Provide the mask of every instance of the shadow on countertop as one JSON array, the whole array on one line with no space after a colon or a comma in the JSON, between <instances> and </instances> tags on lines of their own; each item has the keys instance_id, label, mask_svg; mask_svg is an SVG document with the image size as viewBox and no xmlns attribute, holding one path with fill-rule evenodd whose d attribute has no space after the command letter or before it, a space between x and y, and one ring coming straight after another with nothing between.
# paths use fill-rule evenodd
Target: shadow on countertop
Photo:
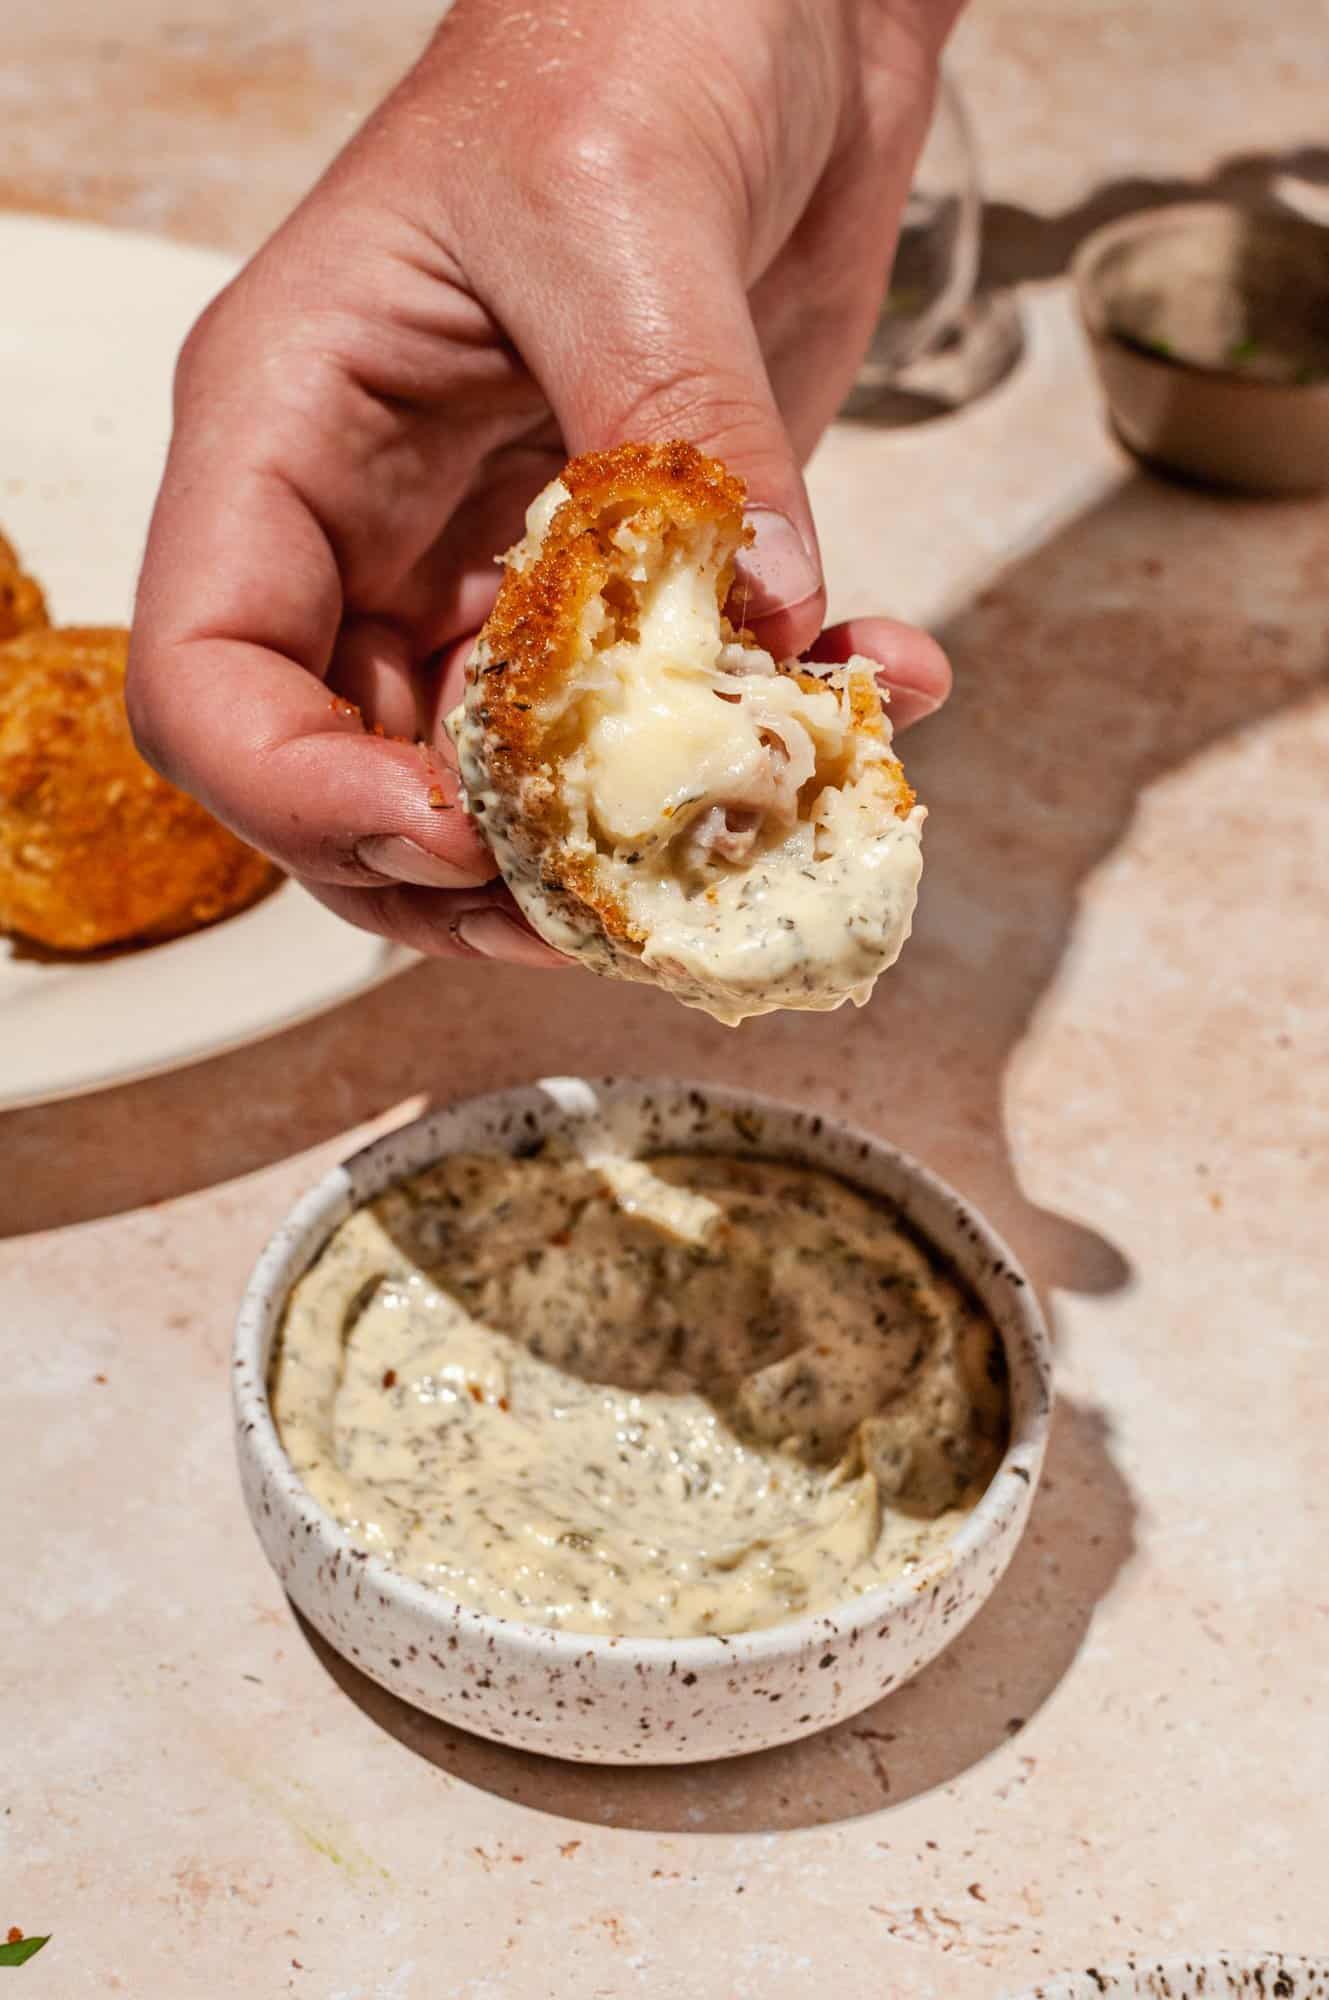
<instances>
[{"instance_id":1,"label":"shadow on countertop","mask_svg":"<svg viewBox=\"0 0 1329 2000\"><path fill-rule=\"evenodd\" d=\"M435 1103L551 1073L689 1076L750 1085L870 1124L954 1182L1009 1240L1040 1289L1101 1293L1121 1288L1129 1273L1120 1252L1096 1233L1028 1198L1013 1158L1006 1106L1011 1065L1068 956L1082 885L1121 845L1145 789L1214 746L1313 693L1329 665L1320 601L1329 519L1322 504L1216 498L1137 475L1016 562L943 632L957 675L949 706L905 740L906 769L929 808L926 877L913 939L866 1009L825 1016L773 1015L731 1032L653 992L584 975L454 964L421 965L340 1011L213 1062L125 1088L1 1117L0 1237L70 1225L213 1187L319 1145L418 1094Z\"/></svg>"},{"instance_id":2,"label":"shadow on countertop","mask_svg":"<svg viewBox=\"0 0 1329 2000\"><path fill-rule=\"evenodd\" d=\"M1237 154L1219 163L1207 177L1193 180L1130 176L1100 184L1085 199L1067 210L1046 214L1001 201L986 201L983 209L981 262L978 282L980 294L1000 291L1020 282L1052 279L1066 272L1079 245L1096 229L1129 215L1174 204L1225 202L1255 204L1271 198L1279 181L1297 181L1316 191L1329 189L1329 147L1309 143L1274 153Z\"/></svg>"},{"instance_id":3,"label":"shadow on countertop","mask_svg":"<svg viewBox=\"0 0 1329 2000\"><path fill-rule=\"evenodd\" d=\"M1084 200L1061 212L1044 213L996 199L982 204L980 259L973 297L947 336L932 350L901 370L891 383L852 401L846 420L870 429L900 430L948 418L993 393L1013 375L1026 350L1018 287L1023 283L1054 280L1067 272L1076 249L1094 230L1126 216L1172 204L1223 201L1250 204L1270 200L1279 181L1295 181L1312 190L1319 214L1329 220L1329 198L1319 192L1329 188L1329 148L1308 144L1276 154L1234 155L1201 181L1129 176L1099 184Z\"/></svg>"},{"instance_id":4,"label":"shadow on countertop","mask_svg":"<svg viewBox=\"0 0 1329 2000\"><path fill-rule=\"evenodd\" d=\"M426 1716L373 1682L331 1650L302 1619L299 1627L331 1679L379 1728L455 1779L532 1810L626 1830L698 1834L727 1834L810 1828L879 1813L953 1781L989 1757L1004 1760L1006 1785L1017 1788L1038 1781L1037 1715L1076 1659L1095 1612L1133 1555L1135 1510L1129 1488L1115 1465L1101 1415L1065 1400L1055 1416L1044 1476L1026 1535L997 1591L955 1643L915 1679L858 1717L792 1745L722 1762L680 1767L624 1768L572 1764L496 1745Z\"/></svg>"},{"instance_id":5,"label":"shadow on countertop","mask_svg":"<svg viewBox=\"0 0 1329 2000\"><path fill-rule=\"evenodd\" d=\"M0 1120L5 1157L0 1234L62 1226L211 1187L331 1139L418 1092L437 1102L549 1072L668 1073L756 1084L829 1113L862 1118L954 1181L1010 1241L1042 1292L1113 1293L1130 1280L1122 1252L1096 1230L1041 1203L1020 1176L1025 1096L1010 1080L1073 952L1084 885L1129 841L1143 794L1193 760L1325 689L1329 659L1322 604L1329 512L1322 503L1224 500L1131 473L1114 492L1016 561L946 628L958 689L947 709L908 738L906 767L930 810L927 875L914 938L865 1011L824 1017L772 1016L733 1034L649 991L568 975L445 965L419 968L338 1013L190 1072ZM1038 1783L1039 1713L1075 1661L1095 1614L1133 1553L1135 1506L1098 1412L1068 1401L1059 1410L1031 1527L1002 1586L957 1643L899 1693L821 1738L726 1765L662 1773L570 1767L486 1745L417 1715L318 1647L329 1672L379 1726L461 1781L533 1808L617 1826L715 1832L824 1825L891 1808L999 1759L1011 1786ZM1228 809L1261 835L1260 800L1235 795Z\"/></svg>"}]
</instances>

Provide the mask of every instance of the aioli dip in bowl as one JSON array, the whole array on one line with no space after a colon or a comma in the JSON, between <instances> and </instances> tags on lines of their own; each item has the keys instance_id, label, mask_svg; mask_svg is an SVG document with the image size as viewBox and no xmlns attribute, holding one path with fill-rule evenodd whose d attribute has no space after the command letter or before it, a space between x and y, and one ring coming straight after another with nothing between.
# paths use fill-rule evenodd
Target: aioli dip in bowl
<instances>
[{"instance_id":1,"label":"aioli dip in bowl","mask_svg":"<svg viewBox=\"0 0 1329 2000\"><path fill-rule=\"evenodd\" d=\"M266 1553L297 1607L342 1656L417 1707L494 1739L588 1762L681 1762L757 1749L805 1735L862 1709L934 1657L987 1597L1015 1550L1042 1463L1050 1408L1050 1354L1034 1294L1002 1243L946 1185L877 1139L755 1094L686 1084L555 1080L452 1106L375 1142L312 1190L267 1248L247 1289L235 1338L235 1418L245 1498Z\"/></svg>"}]
</instances>

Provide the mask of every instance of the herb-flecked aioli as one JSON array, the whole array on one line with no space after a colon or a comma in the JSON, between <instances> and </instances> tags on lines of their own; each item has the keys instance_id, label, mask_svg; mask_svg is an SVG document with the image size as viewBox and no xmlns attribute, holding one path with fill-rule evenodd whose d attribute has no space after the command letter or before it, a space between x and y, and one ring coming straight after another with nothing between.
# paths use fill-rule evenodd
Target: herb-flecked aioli
<instances>
[{"instance_id":1,"label":"herb-flecked aioli","mask_svg":"<svg viewBox=\"0 0 1329 2000\"><path fill-rule=\"evenodd\" d=\"M991 1321L886 1205L819 1170L720 1155L662 1155L647 1162L589 1159L550 1151L536 1158L453 1155L350 1215L293 1291L274 1360L270 1395L283 1444L314 1497L368 1549L474 1609L576 1631L637 1636L744 1632L835 1603L908 1569L943 1546L988 1484L1003 1451L1008 1420L1004 1357Z\"/></svg>"}]
</instances>

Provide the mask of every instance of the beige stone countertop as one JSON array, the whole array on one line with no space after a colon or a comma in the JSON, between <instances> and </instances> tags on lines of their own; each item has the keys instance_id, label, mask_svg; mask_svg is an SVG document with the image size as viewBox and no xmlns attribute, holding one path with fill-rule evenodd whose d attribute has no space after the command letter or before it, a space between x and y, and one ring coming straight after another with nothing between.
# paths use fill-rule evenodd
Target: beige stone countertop
<instances>
[{"instance_id":1,"label":"beige stone countertop","mask_svg":"<svg viewBox=\"0 0 1329 2000\"><path fill-rule=\"evenodd\" d=\"M1323 1L979 0L955 54L986 159L992 271L1021 280L1051 389L1005 387L961 416L904 430L840 433L813 468L837 609L881 598L943 622L959 691L907 744L910 775L932 810L917 936L864 1013L760 1021L733 1035L653 994L562 975L423 966L316 1024L170 1077L0 1119L0 1272L6 1431L0 1474L8 1574L0 1606L0 1923L54 1936L21 1975L24 1996L344 2000L644 1995L749 2000L823 1990L895 2000L998 2000L1057 1972L1139 1955L1265 1948L1329 1953L1329 1516L1325 1478L1329 1161L1329 633L1329 505L1226 501L1160 485L1107 443L1055 278L1085 222L1171 188L1246 187L1286 169L1322 174L1329 35ZM253 1257L294 1196L368 1131L464 1091L577 1067L739 1079L867 1122L953 1178L1005 1231L1040 1283L1055 1320L1062 1404L1029 1535L992 1603L932 1669L856 1722L789 1750L677 1773L580 1770L487 1746L412 1713L310 1643L249 1533L232 1462L226 1382L231 1315ZM433 11L421 1L8 0L0 27L0 201L245 251L277 218L419 43ZM904 508L932 523L933 565L891 565L891 521ZM949 529L964 523L966 564L948 568Z\"/></svg>"}]
</instances>

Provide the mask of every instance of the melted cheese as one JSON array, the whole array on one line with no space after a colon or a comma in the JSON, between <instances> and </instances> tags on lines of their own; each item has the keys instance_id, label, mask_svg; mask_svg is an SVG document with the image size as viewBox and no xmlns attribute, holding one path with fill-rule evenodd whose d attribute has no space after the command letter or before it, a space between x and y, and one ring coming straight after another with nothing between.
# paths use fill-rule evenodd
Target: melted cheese
<instances>
[{"instance_id":1,"label":"melted cheese","mask_svg":"<svg viewBox=\"0 0 1329 2000\"><path fill-rule=\"evenodd\" d=\"M717 689L722 641L716 616L713 575L681 554L642 593L638 638L609 647L595 662L605 681L593 701L593 716L586 733L581 773L588 815L596 830L613 846L668 838L678 814L694 802L743 796L761 781L771 757L759 738L760 720L751 703Z\"/></svg>"},{"instance_id":2,"label":"melted cheese","mask_svg":"<svg viewBox=\"0 0 1329 2000\"><path fill-rule=\"evenodd\" d=\"M717 608L717 578L730 550L715 528L660 539L629 519L614 529L620 588L612 604L594 596L582 614L577 657L547 699L545 719L571 740L552 775L567 811L566 850L593 863L643 941L640 963L680 998L728 1023L782 1008L827 1009L865 1001L878 974L893 963L909 934L921 868L922 808L896 813L902 786L870 661L855 659L839 667L782 666L752 642L734 636ZM483 806L487 834L513 893L535 928L561 950L584 957L595 949L505 838L506 802L484 783L483 728L462 709L452 721L469 793ZM507 558L519 570L533 562L566 490L556 482L531 504L525 539ZM855 694L869 721L851 721ZM622 585L634 600L624 612Z\"/></svg>"}]
</instances>

